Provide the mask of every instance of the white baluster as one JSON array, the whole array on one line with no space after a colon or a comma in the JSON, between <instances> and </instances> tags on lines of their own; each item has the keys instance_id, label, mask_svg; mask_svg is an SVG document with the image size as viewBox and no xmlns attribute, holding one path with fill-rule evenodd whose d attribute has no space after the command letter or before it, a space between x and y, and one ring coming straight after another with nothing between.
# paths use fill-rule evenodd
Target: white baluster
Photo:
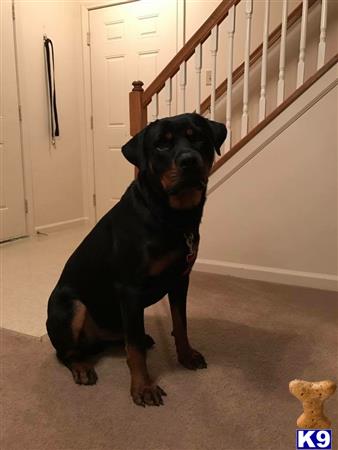
<instances>
[{"instance_id":1,"label":"white baluster","mask_svg":"<svg viewBox=\"0 0 338 450\"><path fill-rule=\"evenodd\" d=\"M321 13L320 34L318 49L317 70L321 68L324 64L325 59L326 39L327 17L327 0L322 0Z\"/></svg>"},{"instance_id":2,"label":"white baluster","mask_svg":"<svg viewBox=\"0 0 338 450\"><path fill-rule=\"evenodd\" d=\"M212 121L215 117L215 112L216 90L216 73L217 61L218 39L218 27L217 25L212 29L211 34L211 41L210 46L212 65L211 91L211 101L210 105L211 111L210 117Z\"/></svg>"},{"instance_id":3,"label":"white baluster","mask_svg":"<svg viewBox=\"0 0 338 450\"><path fill-rule=\"evenodd\" d=\"M269 24L270 0L265 0L265 14L264 18L263 41L262 59L261 74L261 88L260 92L259 113L259 121L263 120L266 115L266 89L267 67L267 54L268 46Z\"/></svg>"},{"instance_id":4,"label":"white baluster","mask_svg":"<svg viewBox=\"0 0 338 450\"><path fill-rule=\"evenodd\" d=\"M250 48L251 30L252 8L252 0L246 0L245 4L246 26L245 54L244 59L244 75L243 98L243 109L242 118L241 137L243 137L247 134L248 130L248 110L249 88L249 68Z\"/></svg>"},{"instance_id":5,"label":"white baluster","mask_svg":"<svg viewBox=\"0 0 338 450\"><path fill-rule=\"evenodd\" d=\"M227 84L226 103L226 116L227 138L225 142L225 151L228 151L231 147L232 132L231 127L232 98L232 83L233 61L234 33L235 31L235 5L230 8L228 16L227 30L228 36L228 47L229 51L228 56Z\"/></svg>"},{"instance_id":6,"label":"white baluster","mask_svg":"<svg viewBox=\"0 0 338 450\"><path fill-rule=\"evenodd\" d=\"M303 84L304 80L305 59L306 39L307 26L308 6L308 0L303 0L302 10L301 31L300 43L299 58L297 72L297 83L296 87L298 88Z\"/></svg>"},{"instance_id":7,"label":"white baluster","mask_svg":"<svg viewBox=\"0 0 338 450\"><path fill-rule=\"evenodd\" d=\"M202 59L202 45L198 44L195 50L195 63L196 83L196 112L200 114L201 96L201 79Z\"/></svg>"},{"instance_id":8,"label":"white baluster","mask_svg":"<svg viewBox=\"0 0 338 450\"><path fill-rule=\"evenodd\" d=\"M186 73L186 63L185 61L181 64L180 69L180 79L179 81L181 94L182 104L182 112L184 113L186 109L186 84L187 80Z\"/></svg>"},{"instance_id":9,"label":"white baluster","mask_svg":"<svg viewBox=\"0 0 338 450\"><path fill-rule=\"evenodd\" d=\"M172 94L172 79L170 78L166 80L165 85L165 102L167 106L168 115L170 118L171 114L171 110Z\"/></svg>"},{"instance_id":10,"label":"white baluster","mask_svg":"<svg viewBox=\"0 0 338 450\"><path fill-rule=\"evenodd\" d=\"M279 62L279 76L277 90L277 106L281 104L284 100L285 80L285 65L286 43L287 24L288 10L288 0L283 0L282 22L281 35L280 53Z\"/></svg>"},{"instance_id":11,"label":"white baluster","mask_svg":"<svg viewBox=\"0 0 338 450\"><path fill-rule=\"evenodd\" d=\"M158 118L158 111L159 113L158 106L158 93L156 93L152 98L152 117L153 121L157 120Z\"/></svg>"}]
</instances>

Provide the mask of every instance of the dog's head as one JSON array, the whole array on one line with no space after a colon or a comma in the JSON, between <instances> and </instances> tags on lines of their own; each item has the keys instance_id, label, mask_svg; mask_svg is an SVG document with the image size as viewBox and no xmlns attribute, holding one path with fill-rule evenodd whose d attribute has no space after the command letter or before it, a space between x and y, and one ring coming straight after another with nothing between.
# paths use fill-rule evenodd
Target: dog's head
<instances>
[{"instance_id":1,"label":"dog's head","mask_svg":"<svg viewBox=\"0 0 338 450\"><path fill-rule=\"evenodd\" d=\"M221 154L219 150L227 135L226 127L220 123L212 121L194 113L192 114L185 114L158 120L150 124L122 147L122 151L127 160L139 168L141 173L147 173L158 180L161 187L168 196L170 206L176 209L191 209L200 203L203 196L214 159L215 152Z\"/></svg>"}]
</instances>

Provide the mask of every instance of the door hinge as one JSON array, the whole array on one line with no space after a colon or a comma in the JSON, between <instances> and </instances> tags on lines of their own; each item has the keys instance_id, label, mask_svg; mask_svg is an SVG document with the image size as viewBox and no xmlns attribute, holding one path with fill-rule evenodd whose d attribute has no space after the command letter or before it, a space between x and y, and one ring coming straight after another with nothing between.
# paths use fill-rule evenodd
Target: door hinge
<instances>
[{"instance_id":1,"label":"door hinge","mask_svg":"<svg viewBox=\"0 0 338 450\"><path fill-rule=\"evenodd\" d=\"M93 121L93 116L91 116L90 121L90 125L92 131L93 129L94 124Z\"/></svg>"},{"instance_id":2,"label":"door hinge","mask_svg":"<svg viewBox=\"0 0 338 450\"><path fill-rule=\"evenodd\" d=\"M93 194L93 204L95 208L96 206L96 194Z\"/></svg>"},{"instance_id":3,"label":"door hinge","mask_svg":"<svg viewBox=\"0 0 338 450\"><path fill-rule=\"evenodd\" d=\"M87 38L87 46L90 46L91 44L91 39L90 32L87 32L87 36L86 34Z\"/></svg>"},{"instance_id":4,"label":"door hinge","mask_svg":"<svg viewBox=\"0 0 338 450\"><path fill-rule=\"evenodd\" d=\"M14 22L15 19L15 7L14 0L12 0L12 18Z\"/></svg>"},{"instance_id":5,"label":"door hinge","mask_svg":"<svg viewBox=\"0 0 338 450\"><path fill-rule=\"evenodd\" d=\"M18 105L19 115L19 121L22 122L22 112L21 105Z\"/></svg>"},{"instance_id":6,"label":"door hinge","mask_svg":"<svg viewBox=\"0 0 338 450\"><path fill-rule=\"evenodd\" d=\"M26 199L24 199L24 203L25 213L28 214L28 200Z\"/></svg>"}]
</instances>

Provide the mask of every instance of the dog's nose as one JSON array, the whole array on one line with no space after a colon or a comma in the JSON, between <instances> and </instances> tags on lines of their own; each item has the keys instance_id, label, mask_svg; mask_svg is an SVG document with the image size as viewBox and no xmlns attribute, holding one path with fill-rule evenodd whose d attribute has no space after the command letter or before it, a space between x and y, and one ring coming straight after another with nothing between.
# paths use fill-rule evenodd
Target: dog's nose
<instances>
[{"instance_id":1,"label":"dog's nose","mask_svg":"<svg viewBox=\"0 0 338 450\"><path fill-rule=\"evenodd\" d=\"M198 165L198 160L196 156L190 153L182 153L177 160L177 163L178 165L182 170L196 168Z\"/></svg>"}]
</instances>

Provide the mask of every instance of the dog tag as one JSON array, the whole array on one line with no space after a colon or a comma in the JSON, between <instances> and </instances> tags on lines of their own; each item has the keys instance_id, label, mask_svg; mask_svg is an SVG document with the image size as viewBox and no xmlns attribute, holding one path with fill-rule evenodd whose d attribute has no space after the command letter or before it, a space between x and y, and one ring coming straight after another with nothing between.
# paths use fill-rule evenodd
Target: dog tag
<instances>
[{"instance_id":1,"label":"dog tag","mask_svg":"<svg viewBox=\"0 0 338 450\"><path fill-rule=\"evenodd\" d=\"M194 251L194 237L193 233L188 234L190 235L184 235L186 242L187 246L189 250L188 254L186 256L187 267L186 268L183 274L183 275L187 275L189 273L196 258L196 255Z\"/></svg>"},{"instance_id":2,"label":"dog tag","mask_svg":"<svg viewBox=\"0 0 338 450\"><path fill-rule=\"evenodd\" d=\"M191 234L187 235L185 235L186 243L189 249L189 253L188 256L192 255L194 253L193 250L194 236L192 232Z\"/></svg>"}]
</instances>

